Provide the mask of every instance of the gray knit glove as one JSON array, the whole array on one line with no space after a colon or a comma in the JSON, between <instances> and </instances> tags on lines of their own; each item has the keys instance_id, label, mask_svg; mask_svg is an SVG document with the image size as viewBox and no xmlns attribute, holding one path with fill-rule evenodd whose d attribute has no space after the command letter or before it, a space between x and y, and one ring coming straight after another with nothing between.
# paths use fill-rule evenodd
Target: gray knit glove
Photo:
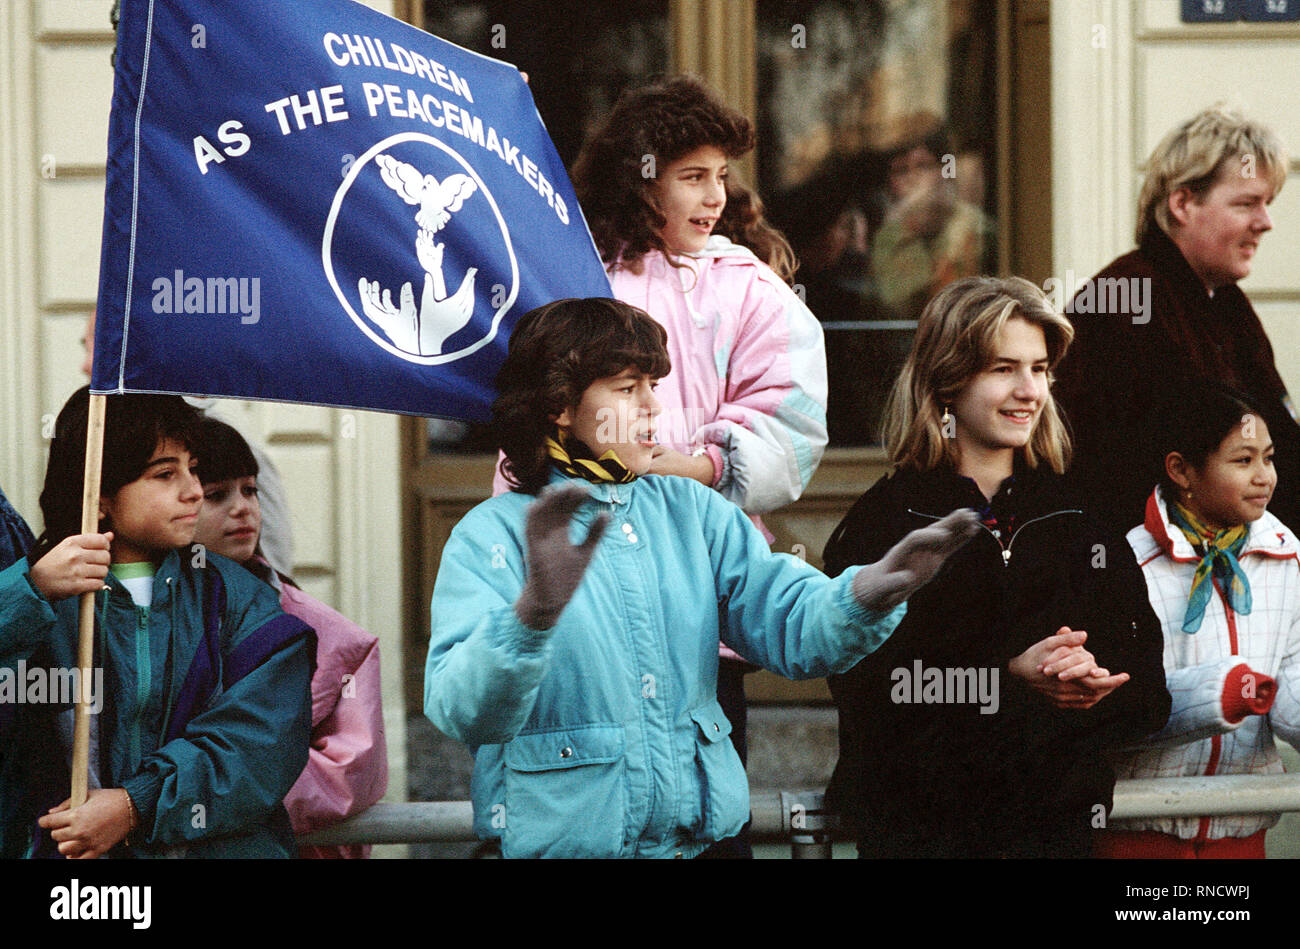
<instances>
[{"instance_id":1,"label":"gray knit glove","mask_svg":"<svg viewBox=\"0 0 1300 949\"><path fill-rule=\"evenodd\" d=\"M515 614L526 626L539 631L552 628L579 585L609 520L604 512L596 518L583 542L577 546L570 543L568 534L571 517L590 495L586 489L576 484L557 489L546 488L528 508L526 521L527 575L524 588L514 606Z\"/></svg>"},{"instance_id":2,"label":"gray knit glove","mask_svg":"<svg viewBox=\"0 0 1300 949\"><path fill-rule=\"evenodd\" d=\"M980 530L979 517L968 507L951 513L931 526L910 532L889 550L878 562L862 567L853 578L852 591L856 600L864 609L879 613L891 610L928 582L948 558Z\"/></svg>"}]
</instances>

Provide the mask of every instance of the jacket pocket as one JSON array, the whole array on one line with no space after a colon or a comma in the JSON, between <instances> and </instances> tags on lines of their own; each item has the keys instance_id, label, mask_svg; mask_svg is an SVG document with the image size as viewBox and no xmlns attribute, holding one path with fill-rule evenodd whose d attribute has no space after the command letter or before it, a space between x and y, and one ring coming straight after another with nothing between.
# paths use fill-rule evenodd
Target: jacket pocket
<instances>
[{"instance_id":1,"label":"jacket pocket","mask_svg":"<svg viewBox=\"0 0 1300 949\"><path fill-rule=\"evenodd\" d=\"M738 833L749 817L749 800L747 779L738 754L730 740L732 726L718 703L713 701L691 712L690 716L697 726L696 741L696 763L700 787L702 819L699 834L700 839L711 841L724 839Z\"/></svg>"},{"instance_id":2,"label":"jacket pocket","mask_svg":"<svg viewBox=\"0 0 1300 949\"><path fill-rule=\"evenodd\" d=\"M595 724L521 734L504 746L505 798L502 835L504 857L616 857L622 852L625 837L626 789L623 725Z\"/></svg>"}]
</instances>

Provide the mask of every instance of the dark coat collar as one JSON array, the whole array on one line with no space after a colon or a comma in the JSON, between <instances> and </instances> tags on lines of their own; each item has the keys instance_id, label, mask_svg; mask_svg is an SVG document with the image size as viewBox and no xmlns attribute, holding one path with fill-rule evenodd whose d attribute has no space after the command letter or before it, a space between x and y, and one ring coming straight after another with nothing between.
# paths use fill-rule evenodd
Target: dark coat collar
<instances>
[{"instance_id":1,"label":"dark coat collar","mask_svg":"<svg viewBox=\"0 0 1300 949\"><path fill-rule=\"evenodd\" d=\"M1170 291L1183 300L1185 311L1191 319L1216 312L1220 308L1231 304L1249 306L1238 286L1234 282L1220 287L1211 294L1171 237L1160 226L1151 226L1139 247L1139 253L1151 263L1155 270L1167 279Z\"/></svg>"},{"instance_id":2,"label":"dark coat collar","mask_svg":"<svg viewBox=\"0 0 1300 949\"><path fill-rule=\"evenodd\" d=\"M1173 286L1180 289L1186 288L1190 295L1202 300L1208 300L1210 296L1204 285L1176 244L1160 226L1151 226L1140 245L1140 252L1158 269L1171 278Z\"/></svg>"},{"instance_id":3,"label":"dark coat collar","mask_svg":"<svg viewBox=\"0 0 1300 949\"><path fill-rule=\"evenodd\" d=\"M972 479L958 474L952 466L944 464L928 471L906 468L897 469L890 477L891 491L899 501L915 512L935 516L942 516L961 507L972 507L978 511L987 507L991 502L994 506L1007 505L1023 517L1039 514L1041 508L1059 504L1062 479L1043 463L1037 468L1031 467L1018 455L1011 477L1005 480L992 500L986 498Z\"/></svg>"}]
</instances>

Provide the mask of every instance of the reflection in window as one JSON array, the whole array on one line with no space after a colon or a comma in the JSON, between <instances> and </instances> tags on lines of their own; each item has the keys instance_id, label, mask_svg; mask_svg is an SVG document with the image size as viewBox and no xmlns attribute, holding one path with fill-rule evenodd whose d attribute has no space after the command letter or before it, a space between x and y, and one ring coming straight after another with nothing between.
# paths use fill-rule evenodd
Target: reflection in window
<instances>
[{"instance_id":1,"label":"reflection in window","mask_svg":"<svg viewBox=\"0 0 1300 949\"><path fill-rule=\"evenodd\" d=\"M668 70L668 0L622 0L617 4L594 4L577 0L425 0L424 25L427 31L471 50L513 63L529 75L529 83L539 112L566 168L572 163L592 122L608 111L623 90ZM426 429L431 451L481 452L494 450L482 426L431 418Z\"/></svg>"},{"instance_id":2,"label":"reflection in window","mask_svg":"<svg viewBox=\"0 0 1300 949\"><path fill-rule=\"evenodd\" d=\"M876 444L883 402L910 348L914 321L928 299L954 278L995 269L994 193L995 15L993 0L758 0L760 183L775 222L786 233L803 265L795 278L826 331L830 385L829 425L832 445Z\"/></svg>"}]
</instances>

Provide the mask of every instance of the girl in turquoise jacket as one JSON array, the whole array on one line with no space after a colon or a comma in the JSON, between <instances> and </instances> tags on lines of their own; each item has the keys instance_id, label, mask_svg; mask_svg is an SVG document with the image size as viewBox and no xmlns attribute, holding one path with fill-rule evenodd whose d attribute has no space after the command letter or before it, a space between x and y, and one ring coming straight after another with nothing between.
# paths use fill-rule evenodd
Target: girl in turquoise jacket
<instances>
[{"instance_id":1,"label":"girl in turquoise jacket","mask_svg":"<svg viewBox=\"0 0 1300 949\"><path fill-rule=\"evenodd\" d=\"M191 545L203 492L195 474L196 413L177 397L126 395L108 397L100 518L105 533L78 534L88 395L82 388L58 416L41 503L46 529L30 556L0 574L0 856L12 857L292 856L293 839L281 801L307 762L314 635L309 627L280 611L274 591L232 562ZM77 696L53 686L76 666L77 594L96 592L89 796L78 808L69 808L72 704ZM5 677L28 686L7 701L2 686ZM39 678L48 686L38 695L29 686Z\"/></svg>"},{"instance_id":2,"label":"girl in turquoise jacket","mask_svg":"<svg viewBox=\"0 0 1300 949\"><path fill-rule=\"evenodd\" d=\"M764 538L738 507L691 478L646 475L656 442L654 383L669 371L665 330L645 313L617 300L563 300L527 313L516 326L499 380L493 420L515 490L480 504L457 525L444 549L432 603L432 635L426 668L425 712L436 726L475 751L472 795L478 836L500 839L505 857L690 857L740 830L749 813L747 781L716 698L719 639L755 664L793 678L818 677L849 668L884 641L904 613L903 603L977 527L967 511L905 538L878 563L830 579L796 558L770 552Z\"/></svg>"}]
</instances>

